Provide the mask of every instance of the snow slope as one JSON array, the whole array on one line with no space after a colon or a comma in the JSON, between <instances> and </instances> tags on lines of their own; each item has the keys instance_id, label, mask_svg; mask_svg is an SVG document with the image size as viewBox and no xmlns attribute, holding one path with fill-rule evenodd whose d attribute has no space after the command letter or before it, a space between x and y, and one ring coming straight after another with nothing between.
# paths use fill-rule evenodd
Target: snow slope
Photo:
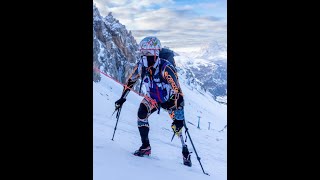
<instances>
[{"instance_id":1,"label":"snow slope","mask_svg":"<svg viewBox=\"0 0 320 180\"><path fill-rule=\"evenodd\" d=\"M181 144L180 140L176 136L171 143L170 141L173 134L170 126L172 121L167 113L162 108L160 114L154 113L149 117L150 130L149 137L152 150L150 157L137 157L131 154L142 145L141 144L139 133L137 126L137 111L142 98L133 92L128 95L127 100L123 106L114 139L114 141L111 140L116 122L115 114L111 116L114 110L114 103L121 95L122 89L121 85L101 74L101 81L97 83L93 82L93 164L94 180L137 180L143 178L151 178L154 180L203 180L207 179L218 180L227 180L227 130L225 127L227 123L227 106L216 102L212 98L209 94L201 94L197 91L192 90L182 82L181 84L185 99L185 117L190 134L199 156L204 169L210 176L204 175L194 153L191 154L193 167L187 167L182 164ZM194 151L188 137L187 143L189 151ZM200 123L200 129L197 128L198 118L197 116L201 116ZM211 122L210 130L208 130L208 122Z\"/></svg>"}]
</instances>

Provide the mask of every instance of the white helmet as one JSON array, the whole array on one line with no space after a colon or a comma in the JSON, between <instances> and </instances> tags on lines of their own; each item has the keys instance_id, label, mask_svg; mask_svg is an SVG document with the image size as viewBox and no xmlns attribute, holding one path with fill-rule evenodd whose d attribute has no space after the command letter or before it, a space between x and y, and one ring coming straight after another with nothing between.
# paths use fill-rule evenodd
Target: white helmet
<instances>
[{"instance_id":1,"label":"white helmet","mask_svg":"<svg viewBox=\"0 0 320 180\"><path fill-rule=\"evenodd\" d=\"M153 55L159 56L159 53L161 49L161 45L160 41L157 37L152 36L146 37L143 39L142 39L139 45L139 49L142 54L145 55L149 53Z\"/></svg>"},{"instance_id":2,"label":"white helmet","mask_svg":"<svg viewBox=\"0 0 320 180\"><path fill-rule=\"evenodd\" d=\"M142 58L142 63L145 67L149 67L154 64L158 57L161 49L161 45L160 40L156 37L152 36L148 36L141 40L141 41L139 44L139 48ZM154 58L153 59L149 56L154 56Z\"/></svg>"}]
</instances>

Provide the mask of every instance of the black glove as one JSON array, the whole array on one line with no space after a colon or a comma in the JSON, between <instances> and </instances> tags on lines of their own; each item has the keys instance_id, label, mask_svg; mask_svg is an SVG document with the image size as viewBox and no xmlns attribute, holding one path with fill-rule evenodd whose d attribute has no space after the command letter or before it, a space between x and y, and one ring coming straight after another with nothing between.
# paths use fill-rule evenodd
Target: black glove
<instances>
[{"instance_id":1,"label":"black glove","mask_svg":"<svg viewBox=\"0 0 320 180\"><path fill-rule=\"evenodd\" d=\"M116 109L120 108L126 100L125 98L121 98L115 102L115 105Z\"/></svg>"},{"instance_id":2,"label":"black glove","mask_svg":"<svg viewBox=\"0 0 320 180\"><path fill-rule=\"evenodd\" d=\"M182 131L184 120L174 120L171 126L174 132L178 137Z\"/></svg>"}]
</instances>

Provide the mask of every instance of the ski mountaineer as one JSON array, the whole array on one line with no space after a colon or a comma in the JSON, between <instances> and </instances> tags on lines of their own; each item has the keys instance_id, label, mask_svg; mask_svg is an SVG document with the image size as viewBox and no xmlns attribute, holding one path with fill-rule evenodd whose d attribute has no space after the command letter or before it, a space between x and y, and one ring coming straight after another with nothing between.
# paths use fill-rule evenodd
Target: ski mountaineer
<instances>
[{"instance_id":1,"label":"ski mountaineer","mask_svg":"<svg viewBox=\"0 0 320 180\"><path fill-rule=\"evenodd\" d=\"M168 112L173 121L171 126L175 134L181 139L183 160L184 165L188 166L192 166L191 157L186 144L183 142L182 129L184 121L184 105L183 94L180 87L175 66L168 61L159 57L161 48L161 43L157 37L149 36L151 37L145 37L139 44L140 58L128 80L123 90L121 98L115 102L116 108L121 106L126 100L126 98L130 90L140 77L141 79L140 90L141 92L141 85L144 84L146 88L147 94L140 104L137 115L137 122L142 144L140 148L133 153L137 156L151 155L151 148L148 136L149 132L149 128L148 117L154 112L158 110L158 115L161 107Z\"/></svg>"}]
</instances>

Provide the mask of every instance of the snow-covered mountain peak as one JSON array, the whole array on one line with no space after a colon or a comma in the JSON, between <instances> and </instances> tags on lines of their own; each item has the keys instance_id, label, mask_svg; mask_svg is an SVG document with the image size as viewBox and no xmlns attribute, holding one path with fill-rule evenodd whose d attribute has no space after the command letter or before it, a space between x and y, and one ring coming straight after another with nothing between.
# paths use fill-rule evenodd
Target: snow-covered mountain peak
<instances>
[{"instance_id":1,"label":"snow-covered mountain peak","mask_svg":"<svg viewBox=\"0 0 320 180\"><path fill-rule=\"evenodd\" d=\"M219 43L216 41L212 41L212 42L205 44L201 47L197 55L193 56L196 58L200 58L209 60L214 61L227 61L227 45Z\"/></svg>"},{"instance_id":2,"label":"snow-covered mountain peak","mask_svg":"<svg viewBox=\"0 0 320 180\"><path fill-rule=\"evenodd\" d=\"M138 48L138 45L131 32L126 29L125 25L121 24L116 18L115 19L110 11L107 16L103 18L100 14L98 8L95 6L93 6L93 61L94 67L99 69L113 77L119 81L123 83L127 80L125 78L129 76L133 68L139 57L137 52ZM94 81L97 82L102 78L99 73L94 72Z\"/></svg>"}]
</instances>

